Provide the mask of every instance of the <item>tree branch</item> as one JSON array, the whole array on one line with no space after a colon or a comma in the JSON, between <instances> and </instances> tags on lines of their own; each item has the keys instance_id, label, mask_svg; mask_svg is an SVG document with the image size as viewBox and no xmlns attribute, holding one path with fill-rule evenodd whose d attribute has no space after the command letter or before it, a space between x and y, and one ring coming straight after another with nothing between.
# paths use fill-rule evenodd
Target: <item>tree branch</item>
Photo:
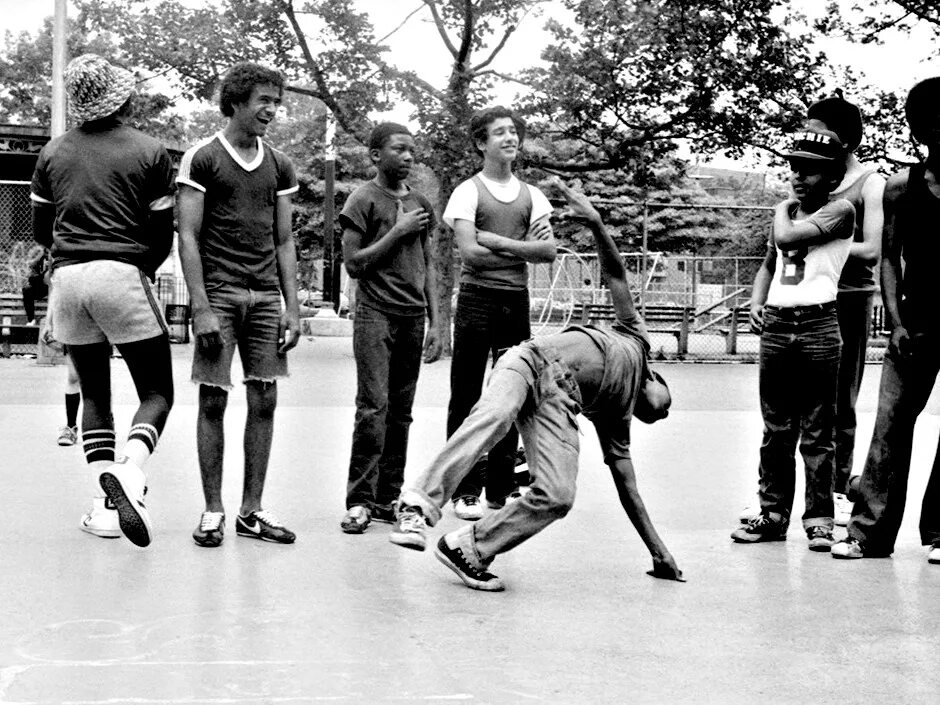
<instances>
[{"instance_id":1,"label":"tree branch","mask_svg":"<svg viewBox=\"0 0 940 705\"><path fill-rule=\"evenodd\" d=\"M458 55L458 49L454 45L446 31L446 27L438 11L436 0L423 0L424 4L430 9L434 23L444 43L448 50L456 59Z\"/></svg>"},{"instance_id":2,"label":"tree branch","mask_svg":"<svg viewBox=\"0 0 940 705\"><path fill-rule=\"evenodd\" d=\"M490 64L491 64L500 51L504 48L508 40L518 27L518 23L507 29L500 41L486 59L479 64L472 68L472 72L476 74Z\"/></svg>"},{"instance_id":3,"label":"tree branch","mask_svg":"<svg viewBox=\"0 0 940 705\"><path fill-rule=\"evenodd\" d=\"M534 83L530 82L493 70L484 70L475 74L475 77L479 78L484 76L491 75L507 81L514 82L532 89L536 89L539 87Z\"/></svg>"},{"instance_id":4,"label":"tree branch","mask_svg":"<svg viewBox=\"0 0 940 705\"><path fill-rule=\"evenodd\" d=\"M299 24L293 4L293 0L281 0L280 5L292 28L314 82L318 90L318 94L310 93L325 103L336 119L338 123L348 134L356 135L356 129L345 110L338 104L329 87L325 77L309 47L302 29ZM296 88L296 92L302 92Z\"/></svg>"},{"instance_id":5,"label":"tree branch","mask_svg":"<svg viewBox=\"0 0 940 705\"><path fill-rule=\"evenodd\" d=\"M375 44L380 44L389 38L393 35L405 25L411 18L422 9L423 5L419 5L419 6L409 13L401 23L390 32L376 41Z\"/></svg>"}]
</instances>

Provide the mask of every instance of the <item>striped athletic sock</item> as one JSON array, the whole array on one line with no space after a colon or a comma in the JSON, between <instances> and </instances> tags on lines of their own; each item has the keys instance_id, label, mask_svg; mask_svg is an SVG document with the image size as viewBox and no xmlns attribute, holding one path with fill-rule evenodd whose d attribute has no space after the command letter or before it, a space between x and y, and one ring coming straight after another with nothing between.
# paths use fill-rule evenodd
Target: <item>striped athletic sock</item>
<instances>
[{"instance_id":1,"label":"striped athletic sock","mask_svg":"<svg viewBox=\"0 0 940 705\"><path fill-rule=\"evenodd\" d=\"M138 467L143 467L155 448L160 435L157 430L152 424L137 423L130 430L127 441L122 454Z\"/></svg>"},{"instance_id":2,"label":"striped athletic sock","mask_svg":"<svg viewBox=\"0 0 940 705\"><path fill-rule=\"evenodd\" d=\"M104 428L102 429L83 429L82 434L82 442L87 464L92 464L99 461L106 461L110 463L114 462L115 457L116 437L113 429Z\"/></svg>"}]
</instances>

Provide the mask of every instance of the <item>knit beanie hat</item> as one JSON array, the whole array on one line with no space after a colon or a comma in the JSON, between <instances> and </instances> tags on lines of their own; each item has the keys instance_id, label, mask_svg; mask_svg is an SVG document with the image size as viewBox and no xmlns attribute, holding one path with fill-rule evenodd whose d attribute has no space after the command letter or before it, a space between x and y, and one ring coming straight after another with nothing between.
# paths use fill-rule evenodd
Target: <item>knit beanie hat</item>
<instances>
[{"instance_id":1,"label":"knit beanie hat","mask_svg":"<svg viewBox=\"0 0 940 705\"><path fill-rule=\"evenodd\" d=\"M65 84L69 99L69 113L80 123L107 117L119 109L133 93L136 81L134 75L125 69L113 65L100 56L93 54L84 54L70 61L65 71Z\"/></svg>"}]
</instances>

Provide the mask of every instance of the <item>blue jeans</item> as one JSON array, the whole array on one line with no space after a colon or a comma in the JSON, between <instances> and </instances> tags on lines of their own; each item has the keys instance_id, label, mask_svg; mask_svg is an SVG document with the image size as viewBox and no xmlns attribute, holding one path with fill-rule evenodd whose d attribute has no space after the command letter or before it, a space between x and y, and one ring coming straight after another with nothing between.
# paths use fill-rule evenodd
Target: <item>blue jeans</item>
<instances>
[{"instance_id":1,"label":"blue jeans","mask_svg":"<svg viewBox=\"0 0 940 705\"><path fill-rule=\"evenodd\" d=\"M453 496L459 483L472 468L480 456L493 448L515 424L521 434L532 480L530 492L474 523L472 535L478 557L485 561L516 546L567 514L574 502L578 469L579 435L577 416L581 408L580 390L568 367L558 359L553 349L533 340L511 349L500 358L481 397L464 422L449 439L439 454L401 496L400 505L420 507L430 526L441 519L441 507Z\"/></svg>"},{"instance_id":2,"label":"blue jeans","mask_svg":"<svg viewBox=\"0 0 940 705\"><path fill-rule=\"evenodd\" d=\"M795 455L798 442L805 468L805 511L802 518L804 529L819 526L833 528L833 506L832 493L835 464L835 423L838 374L841 345L835 302L823 305L788 308L765 306L760 344L760 399L764 430L760 454L760 502L763 515L773 511L789 522L795 491Z\"/></svg>"},{"instance_id":3,"label":"blue jeans","mask_svg":"<svg viewBox=\"0 0 940 705\"><path fill-rule=\"evenodd\" d=\"M346 508L358 505L371 509L377 505L390 506L398 497L402 484L413 404L421 362L425 329L425 316L393 316L358 303L355 311L353 335L353 348L357 372L356 412L348 477Z\"/></svg>"},{"instance_id":4,"label":"blue jeans","mask_svg":"<svg viewBox=\"0 0 940 705\"><path fill-rule=\"evenodd\" d=\"M451 391L447 420L447 437L451 436L467 417L471 409L480 397L488 360L492 354L495 363L502 351L530 338L529 299L527 290L503 290L471 284L461 284L454 316L454 336L450 383ZM491 449L487 458L479 459L454 493L456 497L471 495L479 497L485 484L488 499L501 500L515 488L514 473L518 433L510 426L505 438Z\"/></svg>"},{"instance_id":5,"label":"blue jeans","mask_svg":"<svg viewBox=\"0 0 940 705\"><path fill-rule=\"evenodd\" d=\"M925 407L940 369L940 338L914 335L912 339L912 354L905 360L892 350L887 351L883 364L878 406L872 439L859 487L861 498L855 502L847 533L863 544L867 553L874 555L892 553L905 507L915 424L918 416ZM919 531L924 545L940 541L940 448L938 448L922 503Z\"/></svg>"},{"instance_id":6,"label":"blue jeans","mask_svg":"<svg viewBox=\"0 0 940 705\"><path fill-rule=\"evenodd\" d=\"M842 340L842 350L838 378L836 429L836 463L834 492L846 493L854 461L855 437L857 422L855 407L865 368L866 351L871 323L873 292L843 292L838 295L837 303L839 327Z\"/></svg>"},{"instance_id":7,"label":"blue jeans","mask_svg":"<svg viewBox=\"0 0 940 705\"><path fill-rule=\"evenodd\" d=\"M278 352L282 307L280 291L274 290L258 291L228 283L206 282L206 291L211 310L217 315L221 327L222 347L207 350L195 344L192 377L193 383L231 389L231 366L236 346L238 349L245 381L275 382L278 378L288 376L287 356Z\"/></svg>"}]
</instances>

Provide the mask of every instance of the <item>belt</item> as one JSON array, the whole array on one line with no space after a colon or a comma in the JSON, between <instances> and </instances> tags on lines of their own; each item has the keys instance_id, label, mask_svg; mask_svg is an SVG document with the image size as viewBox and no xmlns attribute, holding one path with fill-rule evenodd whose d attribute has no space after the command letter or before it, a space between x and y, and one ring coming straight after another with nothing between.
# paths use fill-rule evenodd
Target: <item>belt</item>
<instances>
[{"instance_id":1,"label":"belt","mask_svg":"<svg viewBox=\"0 0 940 705\"><path fill-rule=\"evenodd\" d=\"M780 318L793 320L832 313L837 310L837 305L836 301L826 302L827 303L788 307L784 307L773 305L765 305L763 310L767 311Z\"/></svg>"}]
</instances>

